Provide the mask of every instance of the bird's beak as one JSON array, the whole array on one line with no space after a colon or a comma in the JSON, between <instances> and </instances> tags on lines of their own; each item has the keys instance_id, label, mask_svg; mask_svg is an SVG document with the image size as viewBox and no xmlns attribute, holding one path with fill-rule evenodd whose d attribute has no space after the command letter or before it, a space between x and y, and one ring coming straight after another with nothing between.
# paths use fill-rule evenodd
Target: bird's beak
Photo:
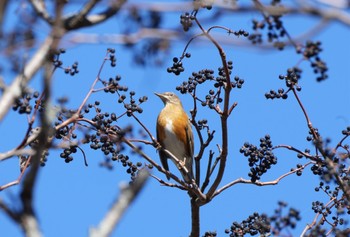
<instances>
[{"instance_id":1,"label":"bird's beak","mask_svg":"<svg viewBox=\"0 0 350 237\"><path fill-rule=\"evenodd\" d=\"M161 97L162 94L154 92L154 94L158 96L159 97Z\"/></svg>"},{"instance_id":2,"label":"bird's beak","mask_svg":"<svg viewBox=\"0 0 350 237\"><path fill-rule=\"evenodd\" d=\"M153 93L157 96L165 103L166 99L167 98L163 95L165 94L159 93Z\"/></svg>"}]
</instances>

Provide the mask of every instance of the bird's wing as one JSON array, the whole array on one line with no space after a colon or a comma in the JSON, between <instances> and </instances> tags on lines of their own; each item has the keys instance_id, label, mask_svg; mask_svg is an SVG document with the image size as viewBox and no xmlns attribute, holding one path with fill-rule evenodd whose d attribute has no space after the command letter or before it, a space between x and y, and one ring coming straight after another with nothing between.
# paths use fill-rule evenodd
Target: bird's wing
<instances>
[{"instance_id":1,"label":"bird's wing","mask_svg":"<svg viewBox=\"0 0 350 237\"><path fill-rule=\"evenodd\" d=\"M188 122L186 125L185 129L183 129L185 133L186 142L184 143L186 151L185 149L186 155L185 153L186 160L185 162L188 173L187 175L182 174L186 182L191 182L191 178L192 180L194 178L192 164L193 166L193 159L194 147L194 143L193 134L190 122L189 123L189 119Z\"/></svg>"},{"instance_id":2,"label":"bird's wing","mask_svg":"<svg viewBox=\"0 0 350 237\"><path fill-rule=\"evenodd\" d=\"M190 122L189 121L185 129L186 133L186 138L187 140L186 144L188 144L187 149L187 151L186 151L189 157L193 158L194 148L194 144L193 140L194 142L193 134Z\"/></svg>"},{"instance_id":3,"label":"bird's wing","mask_svg":"<svg viewBox=\"0 0 350 237\"><path fill-rule=\"evenodd\" d=\"M161 129L159 123L157 123L156 132L157 130L157 140L164 149L164 143L160 141L164 140L165 136L165 133L163 129ZM162 150L159 150L159 154L160 160L162 165L165 170L169 171L168 160L168 158ZM169 175L168 177L167 175L168 180L170 179Z\"/></svg>"}]
</instances>

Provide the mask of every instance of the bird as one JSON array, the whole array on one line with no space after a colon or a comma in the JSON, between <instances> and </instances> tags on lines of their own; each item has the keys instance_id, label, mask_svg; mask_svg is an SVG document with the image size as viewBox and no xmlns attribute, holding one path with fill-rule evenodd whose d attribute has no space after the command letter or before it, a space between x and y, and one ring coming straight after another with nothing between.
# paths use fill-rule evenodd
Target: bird
<instances>
[{"instance_id":1,"label":"bird","mask_svg":"<svg viewBox=\"0 0 350 237\"><path fill-rule=\"evenodd\" d=\"M160 98L164 104L164 107L158 115L156 126L157 136L157 140L161 146L163 148L167 150L171 153L180 161L181 161L183 166L177 164L175 160L165 154L165 153L161 148L159 151L160 160L164 169L169 171L168 161L169 157L175 164L179 170L183 178L186 183L191 183L193 178L193 171L192 167L193 161L194 144L192 128L189 118L186 113L178 96L172 92L167 92L163 93L154 93ZM167 180L171 179L167 174ZM187 173L183 168L184 166L187 170Z\"/></svg>"}]
</instances>

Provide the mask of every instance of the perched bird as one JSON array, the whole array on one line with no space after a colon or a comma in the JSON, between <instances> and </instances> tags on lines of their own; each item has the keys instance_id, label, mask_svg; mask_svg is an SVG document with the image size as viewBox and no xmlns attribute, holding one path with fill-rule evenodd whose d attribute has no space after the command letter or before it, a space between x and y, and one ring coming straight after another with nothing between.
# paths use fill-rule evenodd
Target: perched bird
<instances>
[{"instance_id":1,"label":"perched bird","mask_svg":"<svg viewBox=\"0 0 350 237\"><path fill-rule=\"evenodd\" d=\"M164 102L164 107L158 116L156 128L157 130L157 139L161 146L172 154L180 161L187 170L186 173L173 159L173 161L177 166L181 173L185 182L190 183L193 178L193 172L192 167L194 146L192 128L188 117L178 96L171 92L166 92L164 93L154 93ZM168 161L169 157L160 149L159 154L161 162L164 168L169 172Z\"/></svg>"}]
</instances>

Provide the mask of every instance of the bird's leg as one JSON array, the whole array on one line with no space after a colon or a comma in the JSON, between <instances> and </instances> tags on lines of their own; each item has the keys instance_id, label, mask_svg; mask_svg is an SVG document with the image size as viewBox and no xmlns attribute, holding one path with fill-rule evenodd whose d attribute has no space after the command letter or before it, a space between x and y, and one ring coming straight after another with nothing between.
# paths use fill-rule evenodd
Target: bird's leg
<instances>
[{"instance_id":1,"label":"bird's leg","mask_svg":"<svg viewBox=\"0 0 350 237\"><path fill-rule=\"evenodd\" d=\"M187 169L186 164L186 157L184 157L184 160L180 160L178 159L176 160L177 164L177 168L181 171L182 169L185 173L187 177L189 172Z\"/></svg>"},{"instance_id":2,"label":"bird's leg","mask_svg":"<svg viewBox=\"0 0 350 237\"><path fill-rule=\"evenodd\" d=\"M158 141L154 141L153 145L156 149L158 151L162 149L162 147Z\"/></svg>"}]
</instances>

